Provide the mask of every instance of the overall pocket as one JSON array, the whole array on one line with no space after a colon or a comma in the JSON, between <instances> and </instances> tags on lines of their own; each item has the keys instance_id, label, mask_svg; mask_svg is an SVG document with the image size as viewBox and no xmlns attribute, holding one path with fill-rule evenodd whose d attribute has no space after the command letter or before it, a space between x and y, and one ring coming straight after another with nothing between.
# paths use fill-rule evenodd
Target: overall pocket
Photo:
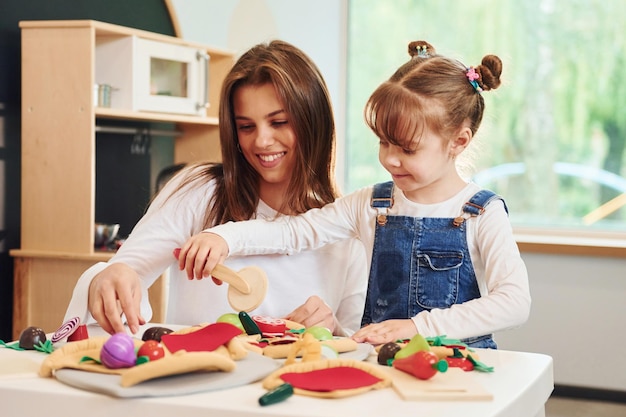
<instances>
[{"instance_id":1,"label":"overall pocket","mask_svg":"<svg viewBox=\"0 0 626 417\"><path fill-rule=\"evenodd\" d=\"M424 251L417 251L417 303L425 309L440 308L447 308L456 303L458 297L459 287L459 275L461 267L463 263L463 252Z\"/></svg>"}]
</instances>

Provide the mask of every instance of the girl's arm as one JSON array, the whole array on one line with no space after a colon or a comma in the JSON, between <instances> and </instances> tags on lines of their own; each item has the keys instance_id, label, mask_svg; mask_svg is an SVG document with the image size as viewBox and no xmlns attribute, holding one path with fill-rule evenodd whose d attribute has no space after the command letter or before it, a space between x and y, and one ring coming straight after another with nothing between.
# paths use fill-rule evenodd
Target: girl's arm
<instances>
[{"instance_id":1,"label":"girl's arm","mask_svg":"<svg viewBox=\"0 0 626 417\"><path fill-rule=\"evenodd\" d=\"M296 216L283 216L271 221L263 220L254 220L228 223L216 226L192 237L181 249L179 260L179 268L186 271L189 279L200 279L210 276L210 272L217 263L221 263L229 255L293 254L307 249L316 249L330 243L349 238L359 237L358 223L362 220L363 209L368 207L370 191L363 190L341 198L319 209L313 209Z\"/></svg>"},{"instance_id":2,"label":"girl's arm","mask_svg":"<svg viewBox=\"0 0 626 417\"><path fill-rule=\"evenodd\" d=\"M476 271L481 297L446 309L434 309L429 312L422 312L413 318L417 331L421 334L428 336L445 334L454 338L463 338L483 335L519 326L528 319L531 301L526 267L520 255L508 217L500 201L495 201L488 206L483 214L473 219L475 221L472 236L468 236L468 241L473 239L472 262Z\"/></svg>"}]
</instances>

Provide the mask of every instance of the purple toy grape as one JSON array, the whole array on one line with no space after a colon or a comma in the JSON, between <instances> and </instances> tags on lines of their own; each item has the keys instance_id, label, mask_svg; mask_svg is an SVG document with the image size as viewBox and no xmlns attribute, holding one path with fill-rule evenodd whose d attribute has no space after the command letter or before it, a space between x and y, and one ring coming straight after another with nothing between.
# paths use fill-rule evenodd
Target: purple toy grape
<instances>
[{"instance_id":1,"label":"purple toy grape","mask_svg":"<svg viewBox=\"0 0 626 417\"><path fill-rule=\"evenodd\" d=\"M108 368L113 369L133 367L136 361L135 347L132 337L125 333L116 333L109 338L103 345L100 356L101 363Z\"/></svg>"}]
</instances>

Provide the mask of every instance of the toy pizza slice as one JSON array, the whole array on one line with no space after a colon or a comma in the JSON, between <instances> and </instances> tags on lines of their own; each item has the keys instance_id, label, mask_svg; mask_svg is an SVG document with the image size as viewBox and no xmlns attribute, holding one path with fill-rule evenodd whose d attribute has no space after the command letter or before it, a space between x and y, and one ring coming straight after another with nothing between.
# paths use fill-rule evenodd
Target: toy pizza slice
<instances>
[{"instance_id":1,"label":"toy pizza slice","mask_svg":"<svg viewBox=\"0 0 626 417\"><path fill-rule=\"evenodd\" d=\"M292 346L302 340L303 336L307 333L304 325L285 319L256 315L250 317L261 332L261 335L251 334L243 337L250 349L273 359L286 359L293 349ZM340 337L334 337L327 329L323 329L328 333L321 343L325 345L338 354L357 350L359 344L350 338Z\"/></svg>"},{"instance_id":2,"label":"toy pizza slice","mask_svg":"<svg viewBox=\"0 0 626 417\"><path fill-rule=\"evenodd\" d=\"M132 386L144 381L165 376L175 375L198 371L215 372L213 371L232 372L236 367L235 360L245 356L248 352L235 337L240 331L232 325L225 324L218 326L211 325L198 328L180 335L169 334L172 338L169 343L163 339L164 354L162 358L144 363L138 363L133 366L118 368L111 368L100 363L102 350L106 343L113 336L99 337L69 343L53 352L45 359L40 368L39 375L43 377L52 377L55 370L67 368L107 374L117 374L121 376L121 386L126 387ZM134 348L139 348L144 342L133 338Z\"/></svg>"},{"instance_id":3,"label":"toy pizza slice","mask_svg":"<svg viewBox=\"0 0 626 417\"><path fill-rule=\"evenodd\" d=\"M384 368L366 362L347 359L328 359L308 362L300 362L285 366L274 372L265 378L262 383L265 389L271 390L285 383L289 383L293 386L295 394L325 398L340 398L360 394L373 389L380 389L390 387L392 380Z\"/></svg>"},{"instance_id":4,"label":"toy pizza slice","mask_svg":"<svg viewBox=\"0 0 626 417\"><path fill-rule=\"evenodd\" d=\"M277 359L284 359L288 357L291 350L291 345L301 339L298 337L287 340L284 336L280 338L275 338L268 340L268 344L262 348L262 355ZM321 341L321 344L328 346L337 353L342 353L355 351L358 347L358 343L349 338L337 337L335 338Z\"/></svg>"}]
</instances>

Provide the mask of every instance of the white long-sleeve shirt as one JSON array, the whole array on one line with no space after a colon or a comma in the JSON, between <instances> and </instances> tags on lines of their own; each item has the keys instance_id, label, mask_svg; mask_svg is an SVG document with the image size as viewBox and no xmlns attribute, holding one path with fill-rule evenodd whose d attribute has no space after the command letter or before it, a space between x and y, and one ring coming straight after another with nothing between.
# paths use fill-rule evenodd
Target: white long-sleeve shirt
<instances>
[{"instance_id":1,"label":"white long-sleeve shirt","mask_svg":"<svg viewBox=\"0 0 626 417\"><path fill-rule=\"evenodd\" d=\"M412 319L419 333L426 336L446 335L455 338L473 337L519 326L527 320L531 304L527 271L518 249L507 214L501 201L497 200L489 204L482 215L467 220L467 235L469 251L482 297L444 309L435 309L418 313ZM334 203L298 216L281 218L270 222L257 220L251 222L229 223L206 230L221 235L229 245L229 256L273 253L292 254L305 249L319 248L328 243L355 237L362 241L366 249L368 270L371 264L377 211L370 206L372 191L371 185L339 199ZM463 190L449 200L434 204L421 204L408 200L396 186L394 193L394 204L388 214L418 217L456 217L461 214L462 206L481 188L470 182Z\"/></svg>"},{"instance_id":2,"label":"white long-sleeve shirt","mask_svg":"<svg viewBox=\"0 0 626 417\"><path fill-rule=\"evenodd\" d=\"M227 300L227 284L216 286L211 279L188 280L184 271L179 271L177 262L172 253L174 249L180 247L192 236L202 231L205 211L215 186L213 180L206 185L187 189L166 199L181 182L183 176L179 175L169 182L155 199L116 254L107 262L97 263L82 274L77 283L64 320L77 316L86 322L94 321L87 309L88 289L93 278L111 263L123 263L135 270L141 278L142 286L141 312L146 321L153 317L146 290L169 268L169 284L167 298L166 323L188 325L214 321L223 313L234 312ZM236 271L252 264L261 268L267 273L268 285L267 294L261 305L251 313L281 318L305 302L311 295L318 295L332 309L339 324L338 334L350 335L359 328L364 305L368 271L363 245L355 238L329 246L293 255L279 255L235 257L229 259L226 265ZM277 213L261 201L255 214L256 218L273 219Z\"/></svg>"}]
</instances>

